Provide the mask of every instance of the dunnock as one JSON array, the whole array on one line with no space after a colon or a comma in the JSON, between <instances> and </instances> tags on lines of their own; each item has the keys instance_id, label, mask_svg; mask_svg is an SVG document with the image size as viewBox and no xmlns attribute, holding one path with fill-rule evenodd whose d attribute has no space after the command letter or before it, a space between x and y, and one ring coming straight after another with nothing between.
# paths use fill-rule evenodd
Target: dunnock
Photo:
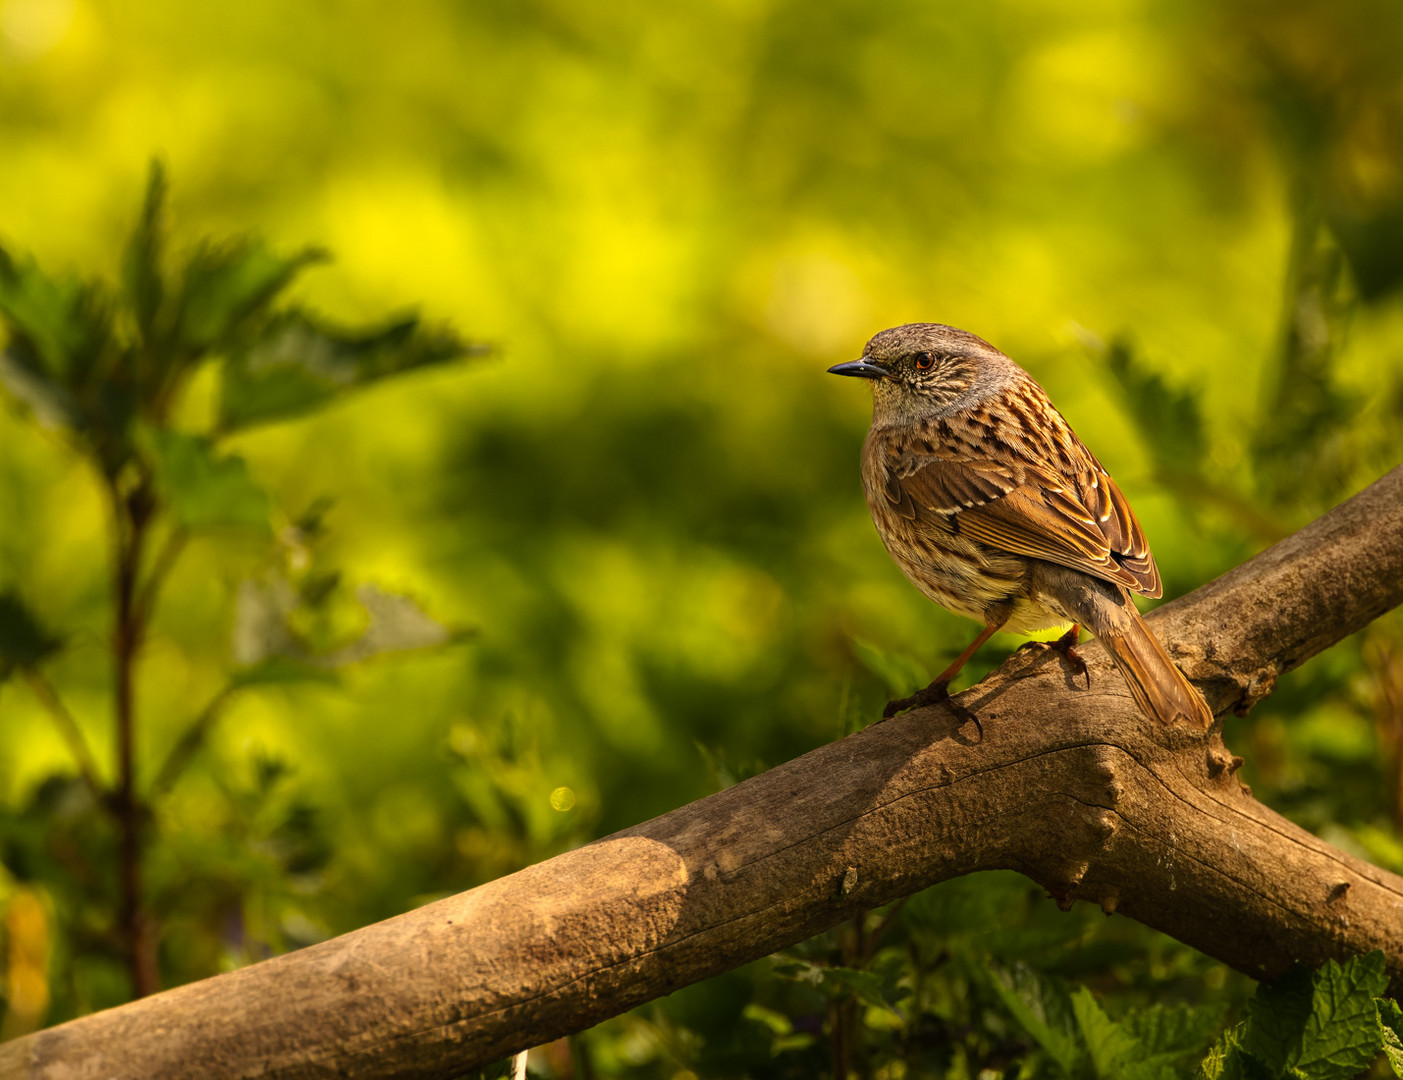
<instances>
[{"instance_id":1,"label":"dunnock","mask_svg":"<svg viewBox=\"0 0 1403 1080\"><path fill-rule=\"evenodd\" d=\"M948 698L948 685L982 644L999 628L1026 633L1065 623L1074 624L1057 645L1082 674L1086 669L1073 649L1079 625L1093 632L1114 659L1142 712L1166 723L1210 727L1214 716L1140 616L1129 594L1159 597L1162 585L1147 541L1124 495L1033 379L1007 356L973 334L946 325L917 323L885 330L869 340L861 359L833 366L829 372L868 379L874 396L873 422L862 449L862 477L869 509L887 550L905 574L930 600L985 624L973 643L922 692L888 703L883 716Z\"/></svg>"}]
</instances>

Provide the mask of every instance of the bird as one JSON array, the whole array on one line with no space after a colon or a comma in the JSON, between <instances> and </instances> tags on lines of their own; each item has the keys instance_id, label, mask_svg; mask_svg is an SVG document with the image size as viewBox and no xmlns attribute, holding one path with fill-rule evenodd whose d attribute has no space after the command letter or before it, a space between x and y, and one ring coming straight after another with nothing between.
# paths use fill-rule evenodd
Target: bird
<instances>
[{"instance_id":1,"label":"bird","mask_svg":"<svg viewBox=\"0 0 1403 1080\"><path fill-rule=\"evenodd\" d=\"M1210 728L1214 715L1139 614L1131 594L1157 599L1162 593L1162 581L1144 533L1122 491L1076 434L1039 384L1007 355L972 333L940 323L911 323L884 330L869 339L859 359L831 366L828 373L867 379L873 394L873 420L863 445L861 472L866 500L879 536L898 567L923 594L942 607L984 624L972 643L926 689L887 704L883 716L949 699L948 686L983 644L1000 629L1025 633L1072 624L1055 645L1078 675L1087 671L1075 649L1081 627L1096 635L1114 660L1141 712L1166 724Z\"/></svg>"}]
</instances>

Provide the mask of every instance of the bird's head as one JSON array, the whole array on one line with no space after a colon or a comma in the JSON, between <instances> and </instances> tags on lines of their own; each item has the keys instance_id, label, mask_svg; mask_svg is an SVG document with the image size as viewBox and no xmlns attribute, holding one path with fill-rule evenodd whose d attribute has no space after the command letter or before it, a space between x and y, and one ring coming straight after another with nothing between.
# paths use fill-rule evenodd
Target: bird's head
<instances>
[{"instance_id":1,"label":"bird's head","mask_svg":"<svg viewBox=\"0 0 1403 1080\"><path fill-rule=\"evenodd\" d=\"M869 379L874 397L874 423L904 422L944 415L984 399L1014 377L1019 369L1002 353L977 336L950 326L932 323L912 323L882 331L869 340L860 359L829 367L829 373Z\"/></svg>"}]
</instances>

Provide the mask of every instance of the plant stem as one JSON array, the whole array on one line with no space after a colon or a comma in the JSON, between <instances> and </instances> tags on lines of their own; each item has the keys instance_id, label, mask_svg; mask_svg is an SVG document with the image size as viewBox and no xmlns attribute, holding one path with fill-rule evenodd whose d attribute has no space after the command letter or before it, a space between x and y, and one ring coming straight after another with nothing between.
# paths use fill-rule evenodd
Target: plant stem
<instances>
[{"instance_id":1,"label":"plant stem","mask_svg":"<svg viewBox=\"0 0 1403 1080\"><path fill-rule=\"evenodd\" d=\"M43 706L51 713L77 764L81 778L99 807L104 806L104 793L95 762L81 729L49 680L37 669L32 668L27 671L28 682L33 692Z\"/></svg>"},{"instance_id":2,"label":"plant stem","mask_svg":"<svg viewBox=\"0 0 1403 1080\"><path fill-rule=\"evenodd\" d=\"M116 537L113 638L117 756L118 772L114 803L120 831L119 870L121 893L121 933L126 945L134 997L143 997L160 989L154 938L143 900L142 871L144 809L137 799L135 777L135 668L144 630L137 589L144 543L153 510L148 487L141 481L129 492L121 492L114 481L112 488Z\"/></svg>"}]
</instances>

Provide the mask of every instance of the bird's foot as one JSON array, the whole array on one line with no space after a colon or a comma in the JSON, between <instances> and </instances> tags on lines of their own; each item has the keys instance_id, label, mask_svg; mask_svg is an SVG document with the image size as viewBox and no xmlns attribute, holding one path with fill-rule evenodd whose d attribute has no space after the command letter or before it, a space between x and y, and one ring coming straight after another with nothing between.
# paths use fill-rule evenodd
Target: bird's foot
<instances>
[{"instance_id":1,"label":"bird's foot","mask_svg":"<svg viewBox=\"0 0 1403 1080\"><path fill-rule=\"evenodd\" d=\"M888 719L903 711L944 703L959 718L962 724L967 721L973 722L982 738L982 725L978 717L973 712L951 699L948 688L949 680L937 680L908 697L889 701L883 711L882 720Z\"/></svg>"},{"instance_id":2,"label":"bird's foot","mask_svg":"<svg viewBox=\"0 0 1403 1080\"><path fill-rule=\"evenodd\" d=\"M1085 662L1075 647L1079 639L1079 627L1074 624L1070 629L1055 641L1049 642L1035 640L1026 642L1019 646L1018 651L1040 652L1044 650L1052 650L1058 653L1064 663L1069 669L1074 679L1078 676L1085 678L1088 690L1090 686L1089 672Z\"/></svg>"},{"instance_id":3,"label":"bird's foot","mask_svg":"<svg viewBox=\"0 0 1403 1080\"><path fill-rule=\"evenodd\" d=\"M1058 652L1072 672L1073 677L1080 676L1084 678L1088 689L1090 688L1089 672L1086 663L1075 648L1079 638L1079 628L1075 623L1070 629L1055 641L1050 644L1050 648Z\"/></svg>"}]
</instances>

